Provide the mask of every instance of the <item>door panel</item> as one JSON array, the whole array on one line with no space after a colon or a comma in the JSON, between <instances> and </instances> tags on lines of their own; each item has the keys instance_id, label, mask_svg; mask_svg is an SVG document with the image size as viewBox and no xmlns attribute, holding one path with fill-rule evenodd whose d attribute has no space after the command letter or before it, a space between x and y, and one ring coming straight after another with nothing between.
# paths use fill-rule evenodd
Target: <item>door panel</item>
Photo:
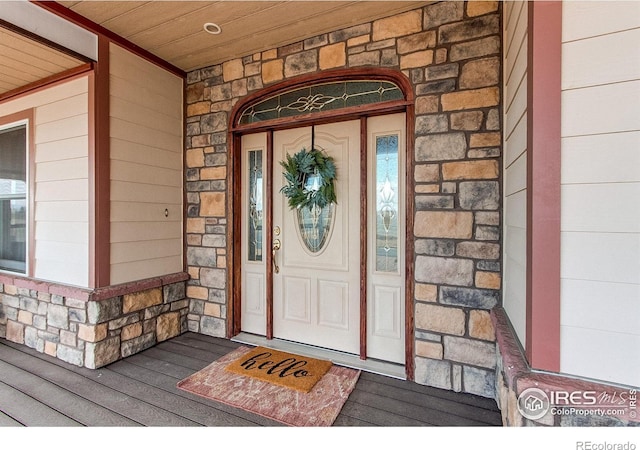
<instances>
[{"instance_id":1,"label":"door panel","mask_svg":"<svg viewBox=\"0 0 640 450\"><path fill-rule=\"evenodd\" d=\"M332 230L323 248L316 253L311 253L303 243L296 219L296 212L289 209L286 198L280 191L284 183L283 170L279 163L285 159L286 154L295 154L303 148L311 148L311 127L274 132L274 187L273 218L274 230L279 227L282 234L273 237L281 240L281 246L274 258L280 272L274 274L274 307L273 324L275 337L352 353L359 353L360 289L360 207L359 200L360 192L359 171L360 131L359 120L315 126L315 146L334 158L337 167L336 190L338 204L334 206Z\"/></svg>"},{"instance_id":2,"label":"door panel","mask_svg":"<svg viewBox=\"0 0 640 450\"><path fill-rule=\"evenodd\" d=\"M367 357L400 363L405 363L405 255L404 251L405 233L405 169L405 113L369 118L367 123L368 171L369 182L368 189L368 241L367 320Z\"/></svg>"}]
</instances>

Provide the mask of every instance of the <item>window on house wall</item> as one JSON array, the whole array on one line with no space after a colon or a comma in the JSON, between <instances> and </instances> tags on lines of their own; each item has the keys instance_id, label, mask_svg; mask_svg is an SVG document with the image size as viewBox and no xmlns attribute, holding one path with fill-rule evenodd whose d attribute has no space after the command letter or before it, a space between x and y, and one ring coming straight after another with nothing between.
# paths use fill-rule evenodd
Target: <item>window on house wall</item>
<instances>
[{"instance_id":1,"label":"window on house wall","mask_svg":"<svg viewBox=\"0 0 640 450\"><path fill-rule=\"evenodd\" d=\"M28 201L27 176L27 123L21 123L0 127L0 270L26 274Z\"/></svg>"}]
</instances>

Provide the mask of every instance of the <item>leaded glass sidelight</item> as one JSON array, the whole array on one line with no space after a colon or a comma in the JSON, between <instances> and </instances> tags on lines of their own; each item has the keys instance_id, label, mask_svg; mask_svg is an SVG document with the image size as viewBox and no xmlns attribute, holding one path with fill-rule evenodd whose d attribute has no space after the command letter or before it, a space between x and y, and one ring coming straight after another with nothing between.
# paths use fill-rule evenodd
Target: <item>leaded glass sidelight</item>
<instances>
[{"instance_id":1,"label":"leaded glass sidelight","mask_svg":"<svg viewBox=\"0 0 640 450\"><path fill-rule=\"evenodd\" d=\"M348 81L339 81L299 88L279 94L249 106L242 111L239 120L239 124L247 124L317 112L404 99L403 93L397 85L391 82L376 80L350 80Z\"/></svg>"},{"instance_id":2,"label":"leaded glass sidelight","mask_svg":"<svg viewBox=\"0 0 640 450\"><path fill-rule=\"evenodd\" d=\"M398 135L377 136L375 143L376 202L376 270L382 272L398 272L398 174L399 170L398 153Z\"/></svg>"},{"instance_id":3,"label":"leaded glass sidelight","mask_svg":"<svg viewBox=\"0 0 640 450\"><path fill-rule=\"evenodd\" d=\"M262 162L262 150L248 151L248 190L249 196L248 209L248 261L262 261L263 235L263 185Z\"/></svg>"}]
</instances>

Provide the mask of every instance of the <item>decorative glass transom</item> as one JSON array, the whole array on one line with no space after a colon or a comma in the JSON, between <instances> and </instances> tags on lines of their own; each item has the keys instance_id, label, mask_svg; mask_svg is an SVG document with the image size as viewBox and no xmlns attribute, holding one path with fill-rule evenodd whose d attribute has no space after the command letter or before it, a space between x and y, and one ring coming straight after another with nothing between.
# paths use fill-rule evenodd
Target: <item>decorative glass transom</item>
<instances>
[{"instance_id":1,"label":"decorative glass transom","mask_svg":"<svg viewBox=\"0 0 640 450\"><path fill-rule=\"evenodd\" d=\"M317 112L404 99L403 91L395 84L387 81L373 81L357 80L355 81L341 81L300 88L279 94L249 106L243 110L239 120L239 124L247 124Z\"/></svg>"}]
</instances>

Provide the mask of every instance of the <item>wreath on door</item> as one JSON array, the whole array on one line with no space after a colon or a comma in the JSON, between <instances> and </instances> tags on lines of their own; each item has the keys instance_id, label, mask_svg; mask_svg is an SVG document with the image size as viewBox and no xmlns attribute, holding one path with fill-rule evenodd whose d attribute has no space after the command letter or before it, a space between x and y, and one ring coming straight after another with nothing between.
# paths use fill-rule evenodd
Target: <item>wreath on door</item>
<instances>
[{"instance_id":1,"label":"wreath on door","mask_svg":"<svg viewBox=\"0 0 640 450\"><path fill-rule=\"evenodd\" d=\"M287 153L286 160L279 162L285 171L283 173L286 183L280 191L288 198L288 204L291 209L307 208L313 211L316 207L321 209L337 201L334 184L336 177L336 166L333 158L314 148L310 150L304 148L292 156Z\"/></svg>"}]
</instances>

